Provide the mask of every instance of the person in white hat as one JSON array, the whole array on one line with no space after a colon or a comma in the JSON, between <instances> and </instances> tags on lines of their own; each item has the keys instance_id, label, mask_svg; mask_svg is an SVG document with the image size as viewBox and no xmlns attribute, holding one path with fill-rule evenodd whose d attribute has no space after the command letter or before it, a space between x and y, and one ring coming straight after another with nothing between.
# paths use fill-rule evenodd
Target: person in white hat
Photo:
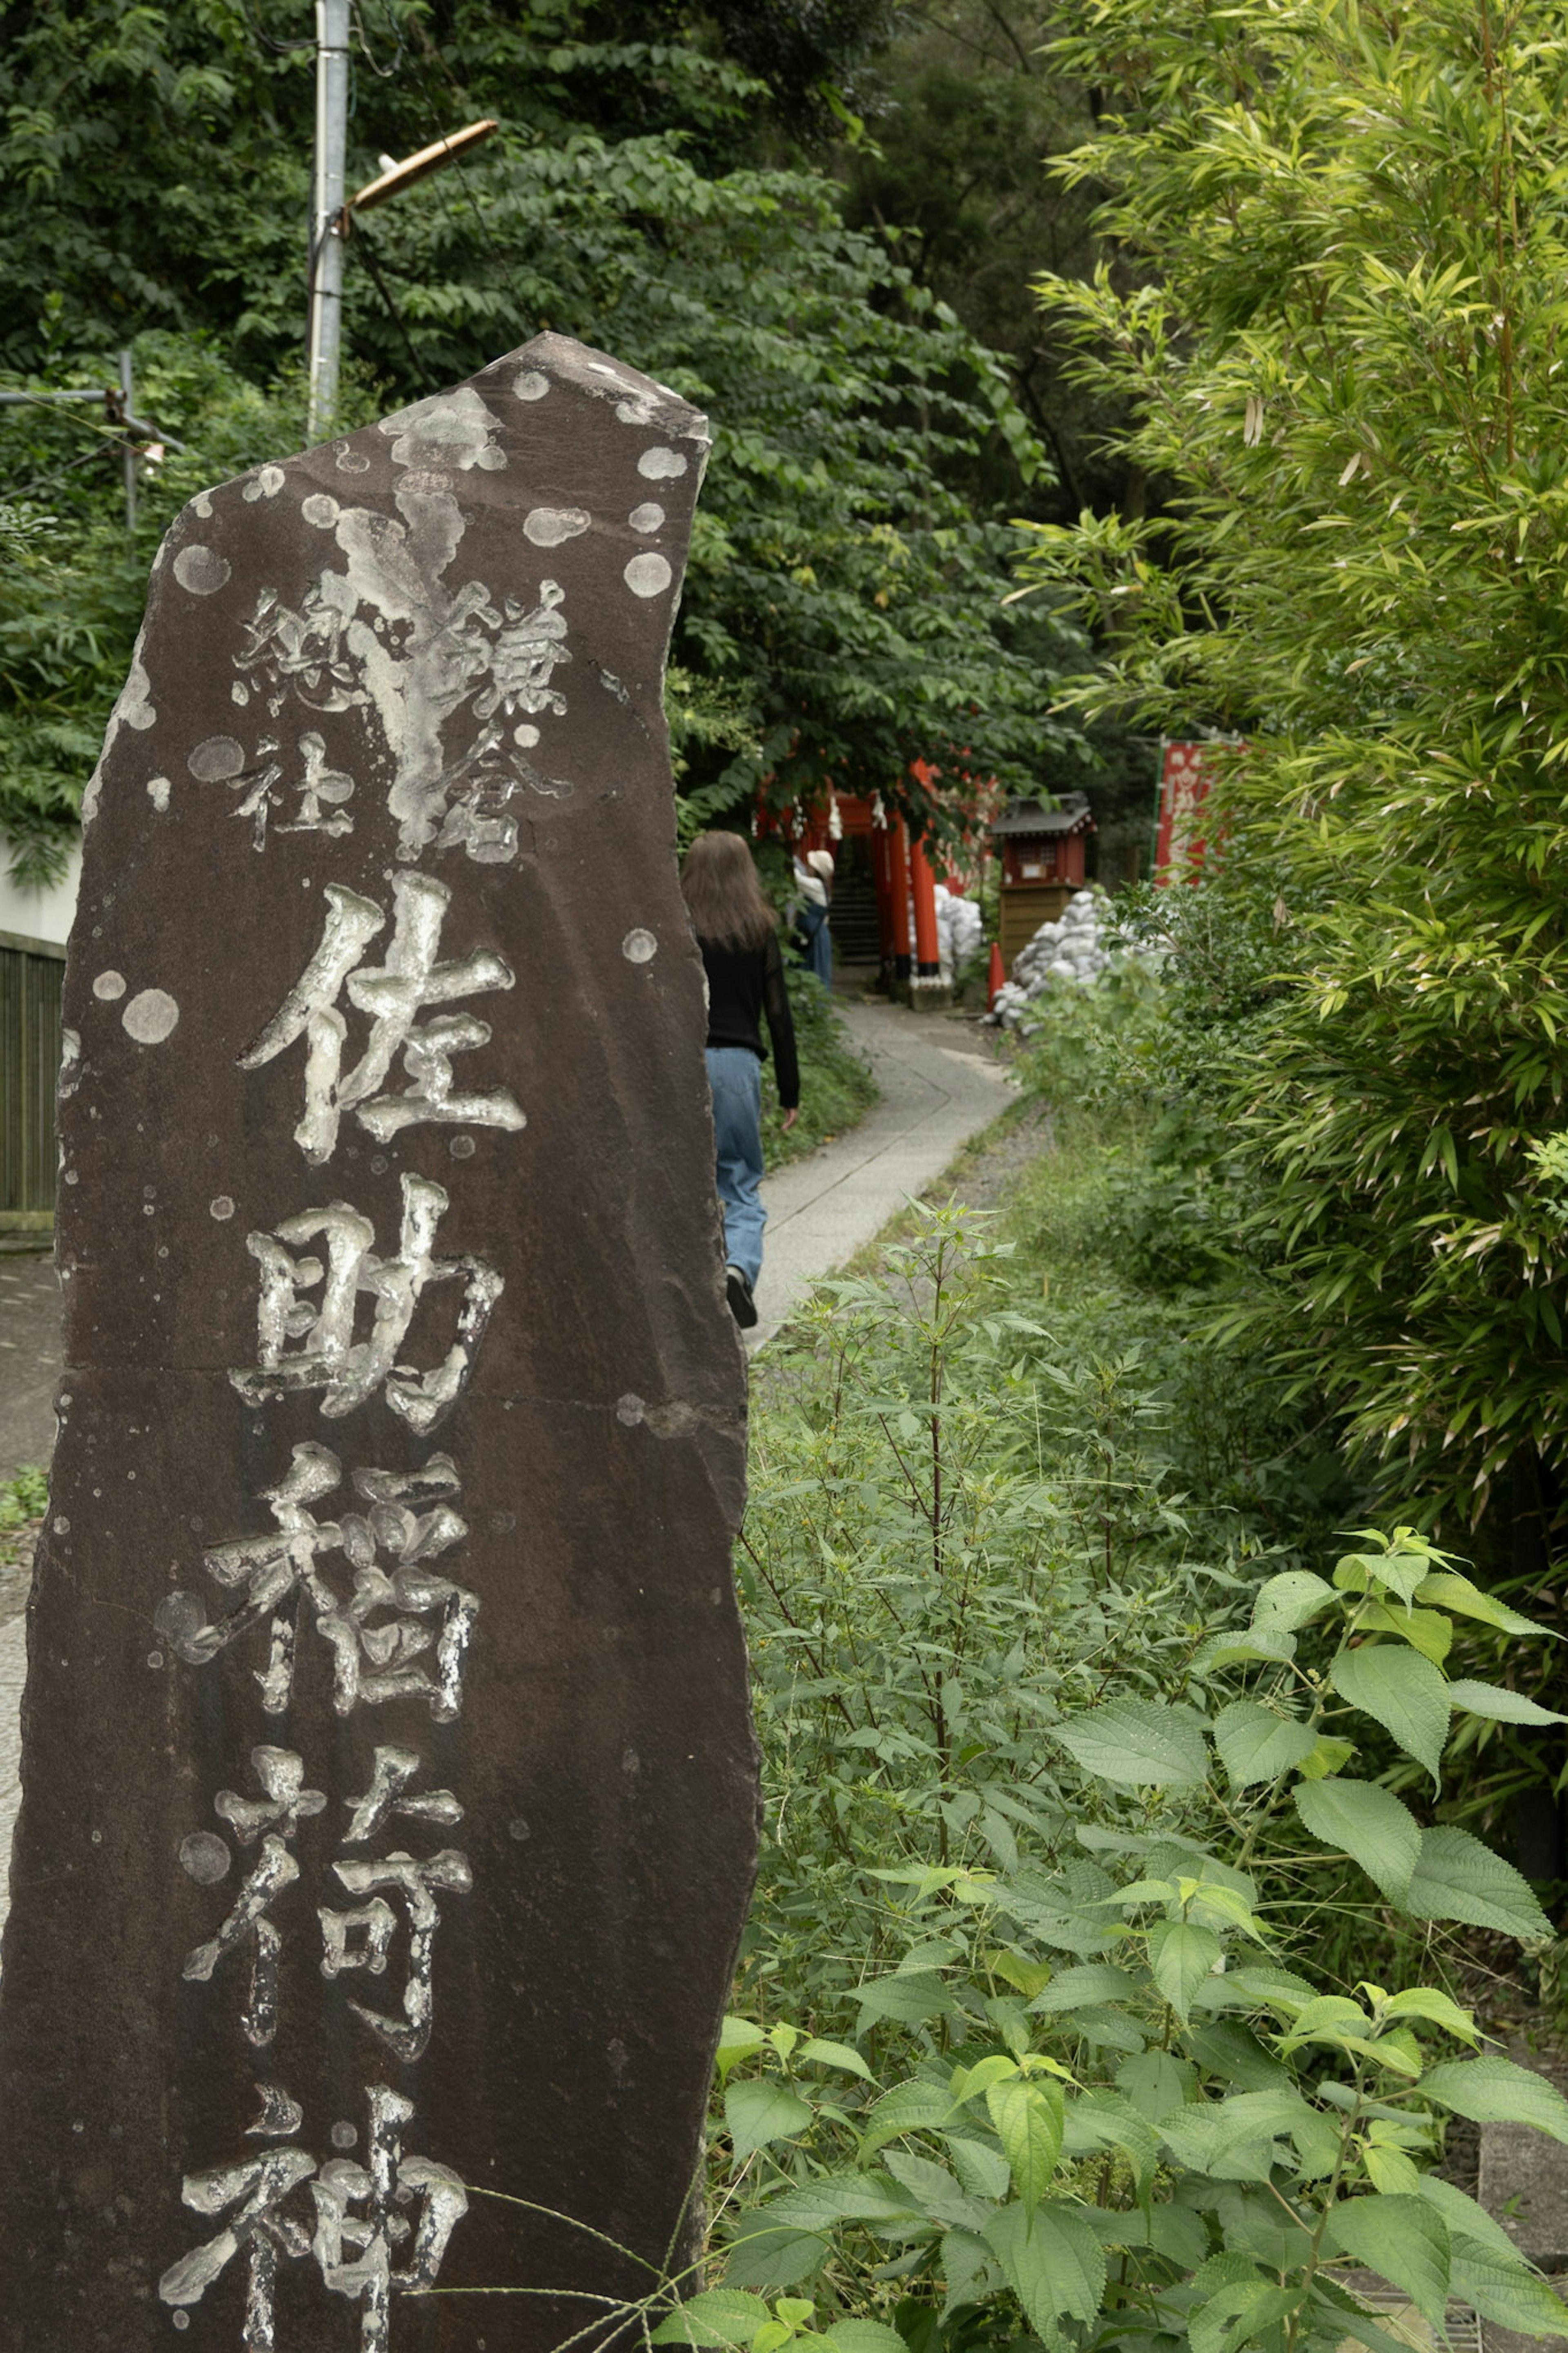
<instances>
[{"instance_id":1,"label":"person in white hat","mask_svg":"<svg viewBox=\"0 0 1568 2353\"><path fill-rule=\"evenodd\" d=\"M832 979L832 953L829 916L835 866L830 852L821 849L795 854L794 879L800 896L795 913L796 938L803 964L830 989Z\"/></svg>"}]
</instances>

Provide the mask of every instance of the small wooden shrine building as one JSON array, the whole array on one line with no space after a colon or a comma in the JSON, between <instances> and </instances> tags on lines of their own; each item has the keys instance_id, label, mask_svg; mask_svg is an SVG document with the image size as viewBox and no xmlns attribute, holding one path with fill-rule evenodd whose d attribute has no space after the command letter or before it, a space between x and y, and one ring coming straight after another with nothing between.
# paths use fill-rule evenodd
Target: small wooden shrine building
<instances>
[{"instance_id":1,"label":"small wooden shrine building","mask_svg":"<svg viewBox=\"0 0 1568 2353\"><path fill-rule=\"evenodd\" d=\"M999 938L1004 963L1010 971L1013 960L1043 923L1059 918L1075 892L1085 886L1088 838L1095 829L1087 794L1075 792L1064 794L1056 808L1047 808L1036 798L1013 799L988 828L1001 862Z\"/></svg>"}]
</instances>

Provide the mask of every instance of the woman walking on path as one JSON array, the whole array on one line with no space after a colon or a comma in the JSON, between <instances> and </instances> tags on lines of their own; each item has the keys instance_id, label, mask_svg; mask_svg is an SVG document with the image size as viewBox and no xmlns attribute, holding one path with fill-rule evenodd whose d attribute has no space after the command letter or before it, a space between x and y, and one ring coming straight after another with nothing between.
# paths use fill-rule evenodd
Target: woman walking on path
<instances>
[{"instance_id":1,"label":"woman walking on path","mask_svg":"<svg viewBox=\"0 0 1568 2353\"><path fill-rule=\"evenodd\" d=\"M714 1111L717 1187L722 1208L729 1304L739 1326L749 1329L758 1322L753 1290L761 1271L765 1214L759 1190L763 1172L761 1125L762 1017L765 1016L773 1048L778 1094L786 1130L796 1123L799 1092L796 1049L775 922L743 837L728 832L706 832L695 837L682 862L681 884L704 963L710 1003L706 1058Z\"/></svg>"},{"instance_id":2,"label":"woman walking on path","mask_svg":"<svg viewBox=\"0 0 1568 2353\"><path fill-rule=\"evenodd\" d=\"M801 899L796 913L796 932L802 964L816 974L826 988L832 989L832 958L830 909L835 866L831 854L822 849L802 854L796 851L794 861L794 879Z\"/></svg>"}]
</instances>

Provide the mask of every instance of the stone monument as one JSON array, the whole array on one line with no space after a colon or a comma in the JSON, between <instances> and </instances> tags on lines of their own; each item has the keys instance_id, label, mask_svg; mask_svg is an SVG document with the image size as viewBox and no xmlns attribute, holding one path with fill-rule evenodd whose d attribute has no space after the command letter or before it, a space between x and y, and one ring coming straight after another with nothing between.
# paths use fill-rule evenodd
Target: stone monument
<instances>
[{"instance_id":1,"label":"stone monument","mask_svg":"<svg viewBox=\"0 0 1568 2353\"><path fill-rule=\"evenodd\" d=\"M69 1371L29 1622L22 1788L0 1993L0 2346L7 2353L136 2353L177 2343L223 2353L499 2353L615 2333L613 2305L690 2253L707 2073L753 1869L758 1785L729 1553L743 1495L743 1366L724 1302L704 1068L702 975L677 885L661 672L707 442L703 418L671 392L605 356L547 334L445 396L198 497L172 528L154 565L147 619L86 806L85 873L68 968L58 1231Z\"/></svg>"}]
</instances>

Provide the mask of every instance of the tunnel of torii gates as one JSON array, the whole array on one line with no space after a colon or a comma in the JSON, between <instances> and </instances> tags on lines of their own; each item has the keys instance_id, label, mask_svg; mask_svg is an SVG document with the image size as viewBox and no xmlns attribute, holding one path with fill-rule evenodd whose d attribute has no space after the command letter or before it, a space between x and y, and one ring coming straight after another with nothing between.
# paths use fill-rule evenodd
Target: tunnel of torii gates
<instances>
[{"instance_id":1,"label":"tunnel of torii gates","mask_svg":"<svg viewBox=\"0 0 1568 2353\"><path fill-rule=\"evenodd\" d=\"M957 894L972 888L940 850L935 867L923 839L911 837L906 821L875 797L847 794L830 787L820 807L756 811L752 828L755 836L775 835L798 856L820 848L839 859L844 842L864 842L876 896L880 967L884 982L896 987L912 981L936 983L942 975L935 892L939 879Z\"/></svg>"}]
</instances>

